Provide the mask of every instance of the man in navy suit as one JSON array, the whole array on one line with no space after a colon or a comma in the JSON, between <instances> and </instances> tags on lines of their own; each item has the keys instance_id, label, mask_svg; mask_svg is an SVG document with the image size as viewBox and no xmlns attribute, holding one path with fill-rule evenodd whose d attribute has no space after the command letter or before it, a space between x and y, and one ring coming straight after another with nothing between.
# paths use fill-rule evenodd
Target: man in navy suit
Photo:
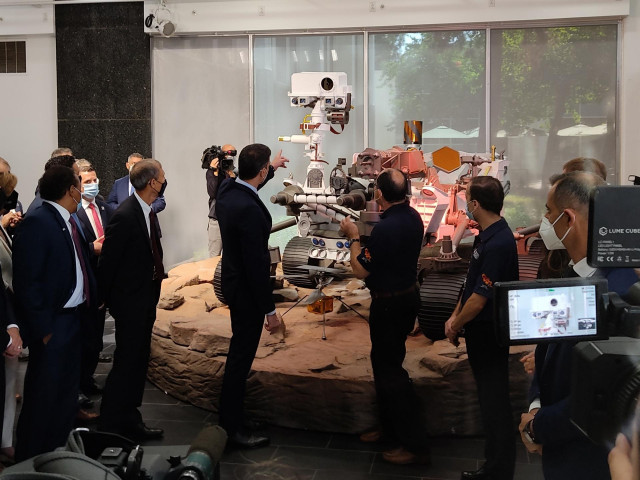
<instances>
[{"instance_id":1,"label":"man in navy suit","mask_svg":"<svg viewBox=\"0 0 640 480\"><path fill-rule=\"evenodd\" d=\"M535 353L535 371L529 412L522 414L519 428L525 445L529 451L542 454L542 464L545 480L561 480L572 478L600 480L610 477L607 461L608 450L604 447L593 443L571 422L569 408L571 391L572 353L575 342L561 342L537 345ZM568 270L564 272L563 277L603 277L607 279L609 290L617 293L624 298L632 285L638 281L638 277L632 268L594 268L588 265L586 259L589 228L589 199L595 188L606 183L599 176L586 172L572 172L551 178L552 186L547 198L546 213L540 228L540 234L548 249L566 249L571 261Z\"/></svg>"},{"instance_id":2,"label":"man in navy suit","mask_svg":"<svg viewBox=\"0 0 640 480\"><path fill-rule=\"evenodd\" d=\"M262 326L269 332L279 328L280 322L272 297L272 286L270 278L270 260L268 241L272 224L270 215L256 192L273 174L274 170L288 161L279 153L271 166L269 162L271 151L266 145L253 144L245 147L239 155L238 177L225 179L218 192L216 210L224 248L222 259L222 289L231 311L232 336L226 362L220 402L220 425L226 430L231 445L248 448L269 444L269 438L254 435L243 428L243 406L246 382L260 339Z\"/></svg>"},{"instance_id":3,"label":"man in navy suit","mask_svg":"<svg viewBox=\"0 0 640 480\"><path fill-rule=\"evenodd\" d=\"M107 198L107 204L114 210L116 210L122 202L132 195L135 189L130 181L130 175L123 176L115 181ZM155 213L159 213L165 209L166 203L163 194L154 200L152 204L152 208ZM127 170L130 171L136 163L140 162L144 157L139 153L132 153L128 158L126 165Z\"/></svg>"},{"instance_id":4,"label":"man in navy suit","mask_svg":"<svg viewBox=\"0 0 640 480\"><path fill-rule=\"evenodd\" d=\"M31 351L25 379L24 401L17 428L16 460L23 460L64 445L76 417L80 370L81 340L81 323L84 308L97 298L87 252L71 213L75 212L81 200L80 180L72 169L64 166L53 166L46 170L39 182L39 190L44 203L24 219L17 230L13 244L14 290L19 313L21 333Z\"/></svg>"},{"instance_id":5,"label":"man in navy suit","mask_svg":"<svg viewBox=\"0 0 640 480\"><path fill-rule=\"evenodd\" d=\"M102 243L104 239L104 230L113 213L113 209L103 200L98 197L99 191L99 180L93 167L89 165L80 168L82 198L82 202L77 212L77 216L81 223L90 252L90 262L94 275L97 271L98 259L102 249ZM87 396L101 392L93 377L103 346L103 337L106 309L96 306L88 311L88 318L84 324L81 380L80 385L81 392Z\"/></svg>"},{"instance_id":6,"label":"man in navy suit","mask_svg":"<svg viewBox=\"0 0 640 480\"><path fill-rule=\"evenodd\" d=\"M162 248L156 225L157 218L151 206L156 198L163 195L166 185L165 173L157 160L146 159L135 164L131 171L131 182L135 189L134 194L125 199L113 215L105 230L105 237L98 266L98 278L101 300L105 302L115 320L116 349L112 368L105 385L101 407L101 429L141 440L162 437L163 429L146 427L138 408L142 403L150 350L152 328L156 318L156 306L159 299L161 282L165 275L162 260Z\"/></svg>"}]
</instances>

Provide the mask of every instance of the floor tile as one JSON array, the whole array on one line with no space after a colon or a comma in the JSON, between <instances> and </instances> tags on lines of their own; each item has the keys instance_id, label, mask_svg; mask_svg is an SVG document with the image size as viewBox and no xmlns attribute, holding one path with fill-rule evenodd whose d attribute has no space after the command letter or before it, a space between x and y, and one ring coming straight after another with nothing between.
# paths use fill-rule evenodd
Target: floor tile
<instances>
[{"instance_id":1,"label":"floor tile","mask_svg":"<svg viewBox=\"0 0 640 480\"><path fill-rule=\"evenodd\" d=\"M187 406L159 404L143 404L140 410L145 421L155 420L162 421L172 420L175 421L201 422L203 426L211 414L207 411L193 406Z\"/></svg>"},{"instance_id":2,"label":"floor tile","mask_svg":"<svg viewBox=\"0 0 640 480\"><path fill-rule=\"evenodd\" d=\"M324 469L365 472L369 472L374 458L374 453L366 452L331 450L324 448L282 447L278 447L274 459L283 464L300 468Z\"/></svg>"},{"instance_id":3,"label":"floor tile","mask_svg":"<svg viewBox=\"0 0 640 480\"><path fill-rule=\"evenodd\" d=\"M263 480L287 479L304 480L316 480L315 474L315 470L309 469L303 469L280 465L274 461L269 460L252 464L239 464L223 463L221 466L221 479L240 479ZM345 477L336 477L341 479ZM335 476L333 480L337 480Z\"/></svg>"},{"instance_id":4,"label":"floor tile","mask_svg":"<svg viewBox=\"0 0 640 480\"><path fill-rule=\"evenodd\" d=\"M272 445L281 446L313 447L324 448L328 446L333 435L329 433L292 429L274 426L269 426L264 429L264 433L270 437Z\"/></svg>"}]
</instances>

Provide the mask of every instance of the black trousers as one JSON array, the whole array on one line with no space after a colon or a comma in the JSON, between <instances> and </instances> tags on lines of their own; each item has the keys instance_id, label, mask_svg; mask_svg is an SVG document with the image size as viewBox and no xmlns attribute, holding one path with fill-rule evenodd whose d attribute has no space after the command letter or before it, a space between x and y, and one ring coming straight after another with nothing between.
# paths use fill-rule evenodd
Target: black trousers
<instances>
[{"instance_id":1,"label":"black trousers","mask_svg":"<svg viewBox=\"0 0 640 480\"><path fill-rule=\"evenodd\" d=\"M509 348L498 346L493 324L476 324L472 322L465 326L465 335L467 351L471 368L476 382L479 402L485 435L485 450L486 468L491 479L504 480L512 480L514 475L516 447L515 442L515 431L509 393L509 375L508 370Z\"/></svg>"},{"instance_id":2,"label":"black trousers","mask_svg":"<svg viewBox=\"0 0 640 480\"><path fill-rule=\"evenodd\" d=\"M129 309L111 308L110 312L115 321L115 327L116 347L113 359L113 365L106 381L102 399L100 415L101 428L112 431L126 430L143 421L139 409L142 403L149 359L152 329L156 318L156 307L158 295L152 308L142 309L131 307ZM159 284L156 292L159 296Z\"/></svg>"},{"instance_id":3,"label":"black trousers","mask_svg":"<svg viewBox=\"0 0 640 480\"><path fill-rule=\"evenodd\" d=\"M103 339L106 311L106 309L91 308L86 310L86 319L83 319L82 346L81 378L80 383L80 390L87 394L94 384L94 380L93 376L99 361L99 357L103 347Z\"/></svg>"},{"instance_id":4,"label":"black trousers","mask_svg":"<svg viewBox=\"0 0 640 480\"><path fill-rule=\"evenodd\" d=\"M16 460L21 461L64 445L75 421L77 410L77 399L80 375L81 343L80 335L82 315L77 311L72 313L56 314L53 322L54 328L51 338L46 345L42 343L42 339L33 339L29 345L29 360L25 378L23 404L17 426Z\"/></svg>"},{"instance_id":5,"label":"black trousers","mask_svg":"<svg viewBox=\"0 0 640 480\"><path fill-rule=\"evenodd\" d=\"M414 326L419 304L418 292L401 296L372 300L369 321L371 344L371 358L382 429L386 435L396 440L405 448L415 453L424 453L428 450L427 435L422 429L421 412L418 399L413 388L412 381L403 366L406 353L406 338Z\"/></svg>"},{"instance_id":6,"label":"black trousers","mask_svg":"<svg viewBox=\"0 0 640 480\"><path fill-rule=\"evenodd\" d=\"M232 435L242 427L244 418L244 402L246 383L259 343L263 327L265 314L256 309L250 302L234 302L230 307L232 334L224 372L220 403L220 424L226 431L228 435Z\"/></svg>"}]
</instances>

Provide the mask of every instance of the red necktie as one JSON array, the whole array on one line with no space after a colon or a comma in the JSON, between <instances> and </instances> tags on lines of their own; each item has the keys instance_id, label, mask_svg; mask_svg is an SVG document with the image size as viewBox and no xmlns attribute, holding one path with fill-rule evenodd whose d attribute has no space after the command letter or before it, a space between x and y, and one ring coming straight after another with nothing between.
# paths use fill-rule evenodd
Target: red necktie
<instances>
[{"instance_id":1,"label":"red necktie","mask_svg":"<svg viewBox=\"0 0 640 480\"><path fill-rule=\"evenodd\" d=\"M83 287L85 299L88 305L90 301L90 297L89 290L90 292L89 283L88 272L85 263L80 239L78 233L77 226L74 218L70 217L69 221L71 226L72 236L73 241L80 265L83 277Z\"/></svg>"},{"instance_id":2,"label":"red necktie","mask_svg":"<svg viewBox=\"0 0 640 480\"><path fill-rule=\"evenodd\" d=\"M96 229L97 237L98 238L102 237L104 235L104 231L102 226L101 221L96 208L94 204L90 202L89 207L91 210L95 225Z\"/></svg>"}]
</instances>

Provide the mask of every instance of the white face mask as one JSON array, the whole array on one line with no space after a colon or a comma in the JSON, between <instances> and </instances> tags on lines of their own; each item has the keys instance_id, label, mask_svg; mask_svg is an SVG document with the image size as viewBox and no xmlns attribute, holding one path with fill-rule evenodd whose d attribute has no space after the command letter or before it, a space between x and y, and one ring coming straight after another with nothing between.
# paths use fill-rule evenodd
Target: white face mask
<instances>
[{"instance_id":1,"label":"white face mask","mask_svg":"<svg viewBox=\"0 0 640 480\"><path fill-rule=\"evenodd\" d=\"M562 242L566 237L570 231L572 227L569 227L565 234L560 239L555 232L554 227L560 218L564 215L564 210L556 219L552 224L546 217L542 218L541 224L539 229L539 233L545 245L548 250L553 250L566 249Z\"/></svg>"}]
</instances>

